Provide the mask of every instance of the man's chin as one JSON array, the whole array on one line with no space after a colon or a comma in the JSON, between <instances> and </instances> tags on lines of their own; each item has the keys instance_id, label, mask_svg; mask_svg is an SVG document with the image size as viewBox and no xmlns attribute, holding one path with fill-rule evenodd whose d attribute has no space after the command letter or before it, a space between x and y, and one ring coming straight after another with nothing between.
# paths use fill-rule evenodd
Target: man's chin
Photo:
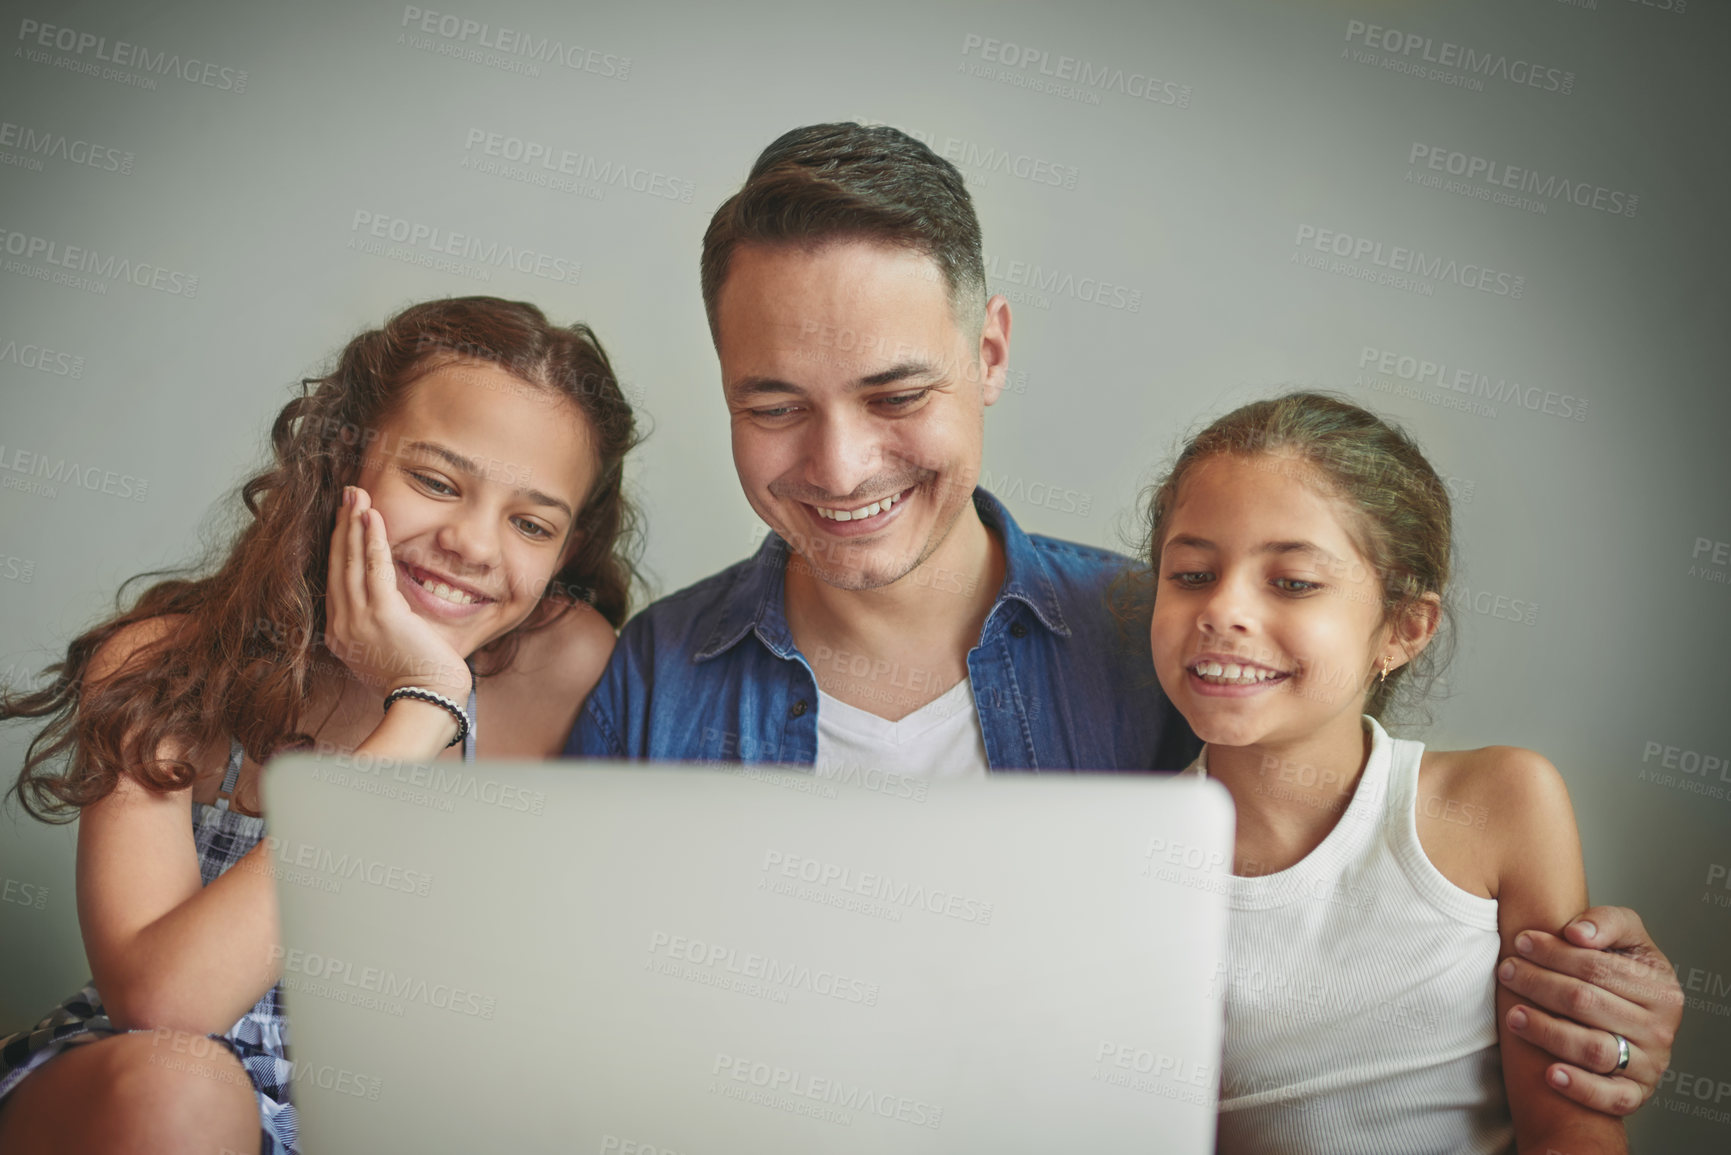
<instances>
[{"instance_id":1,"label":"man's chin","mask_svg":"<svg viewBox=\"0 0 1731 1155\"><path fill-rule=\"evenodd\" d=\"M790 570L797 567L805 574L833 588L848 591L862 591L882 588L894 584L914 569L915 563L897 564L893 561L877 565L870 564L841 566L816 563L806 553L796 552L789 557L788 566Z\"/></svg>"}]
</instances>

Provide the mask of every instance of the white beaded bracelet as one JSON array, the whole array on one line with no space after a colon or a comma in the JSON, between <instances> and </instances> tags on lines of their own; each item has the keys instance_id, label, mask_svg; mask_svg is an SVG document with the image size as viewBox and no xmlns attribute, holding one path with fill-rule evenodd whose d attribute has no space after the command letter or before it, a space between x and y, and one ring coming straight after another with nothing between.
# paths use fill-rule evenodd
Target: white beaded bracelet
<instances>
[{"instance_id":1,"label":"white beaded bracelet","mask_svg":"<svg viewBox=\"0 0 1731 1155\"><path fill-rule=\"evenodd\" d=\"M384 707L387 711L394 701L403 698L414 698L440 706L448 711L458 723L458 733L447 744L447 748L463 741L469 730L469 724L466 713L455 701L437 692L417 687L402 687L391 692L384 700Z\"/></svg>"}]
</instances>

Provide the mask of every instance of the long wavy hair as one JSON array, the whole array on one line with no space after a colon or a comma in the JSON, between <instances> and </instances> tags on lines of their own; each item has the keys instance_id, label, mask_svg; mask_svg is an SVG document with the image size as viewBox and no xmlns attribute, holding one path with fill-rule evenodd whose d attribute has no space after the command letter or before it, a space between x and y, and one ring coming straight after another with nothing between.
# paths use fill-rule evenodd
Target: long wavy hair
<instances>
[{"instance_id":1,"label":"long wavy hair","mask_svg":"<svg viewBox=\"0 0 1731 1155\"><path fill-rule=\"evenodd\" d=\"M586 325L554 326L535 305L489 297L470 297L417 303L350 341L327 376L301 381L301 393L281 409L271 428L272 463L240 487L247 520L212 573L156 581L125 609L126 587L165 572L142 573L122 585L113 616L78 636L34 691L0 693L0 720L48 718L27 749L24 766L10 793L34 818L69 822L81 809L108 795L126 773L154 792L190 787L197 772L190 760L157 756L168 739L194 752L233 735L258 762L286 746L311 742L300 717L313 686L344 669L323 645L330 539L344 486L355 483L370 447L411 383L453 361L492 362L531 388L567 397L585 415L599 462L596 479L574 523L575 547L525 622L470 657L478 676L508 669L523 635L546 627L584 601L616 628L623 624L639 581L640 521L622 483L623 459L639 440L634 414L594 333ZM92 658L116 633L149 620L162 628L119 669L88 686Z\"/></svg>"}]
</instances>

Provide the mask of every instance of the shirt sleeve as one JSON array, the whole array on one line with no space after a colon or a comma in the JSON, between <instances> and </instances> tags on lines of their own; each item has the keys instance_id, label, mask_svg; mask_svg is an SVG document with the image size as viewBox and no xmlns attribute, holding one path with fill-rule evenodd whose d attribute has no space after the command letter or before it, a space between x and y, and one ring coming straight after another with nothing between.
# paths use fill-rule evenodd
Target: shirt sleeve
<instances>
[{"instance_id":1,"label":"shirt sleeve","mask_svg":"<svg viewBox=\"0 0 1731 1155\"><path fill-rule=\"evenodd\" d=\"M621 758L629 756L621 734L621 722L626 719L630 686L634 679L632 648L622 635L601 677L580 709L562 754L566 758Z\"/></svg>"}]
</instances>

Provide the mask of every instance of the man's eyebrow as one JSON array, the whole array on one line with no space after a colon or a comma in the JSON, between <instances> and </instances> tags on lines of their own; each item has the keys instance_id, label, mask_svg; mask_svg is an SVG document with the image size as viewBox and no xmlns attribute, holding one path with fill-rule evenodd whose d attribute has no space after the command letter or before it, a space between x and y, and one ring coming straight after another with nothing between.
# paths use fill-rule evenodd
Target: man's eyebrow
<instances>
[{"instance_id":1,"label":"man's eyebrow","mask_svg":"<svg viewBox=\"0 0 1731 1155\"><path fill-rule=\"evenodd\" d=\"M885 385L917 377L932 377L941 375L941 370L936 366L920 360L912 360L899 363L889 368L859 379L854 388L864 388Z\"/></svg>"},{"instance_id":2,"label":"man's eyebrow","mask_svg":"<svg viewBox=\"0 0 1731 1155\"><path fill-rule=\"evenodd\" d=\"M850 387L854 390L877 387L913 378L941 376L941 368L924 361L912 360L902 362L880 371L857 379ZM808 395L804 388L781 379L767 376L749 375L735 380L729 387L730 395L741 398L767 394L781 394L803 397Z\"/></svg>"},{"instance_id":3,"label":"man's eyebrow","mask_svg":"<svg viewBox=\"0 0 1731 1155\"><path fill-rule=\"evenodd\" d=\"M404 450L417 450L440 458L457 470L474 475L483 475L486 471L475 462L438 443L426 441L413 441L404 444ZM560 510L567 518L574 519L575 515L570 505L563 500L533 488L516 487L514 492L536 503Z\"/></svg>"}]
</instances>

